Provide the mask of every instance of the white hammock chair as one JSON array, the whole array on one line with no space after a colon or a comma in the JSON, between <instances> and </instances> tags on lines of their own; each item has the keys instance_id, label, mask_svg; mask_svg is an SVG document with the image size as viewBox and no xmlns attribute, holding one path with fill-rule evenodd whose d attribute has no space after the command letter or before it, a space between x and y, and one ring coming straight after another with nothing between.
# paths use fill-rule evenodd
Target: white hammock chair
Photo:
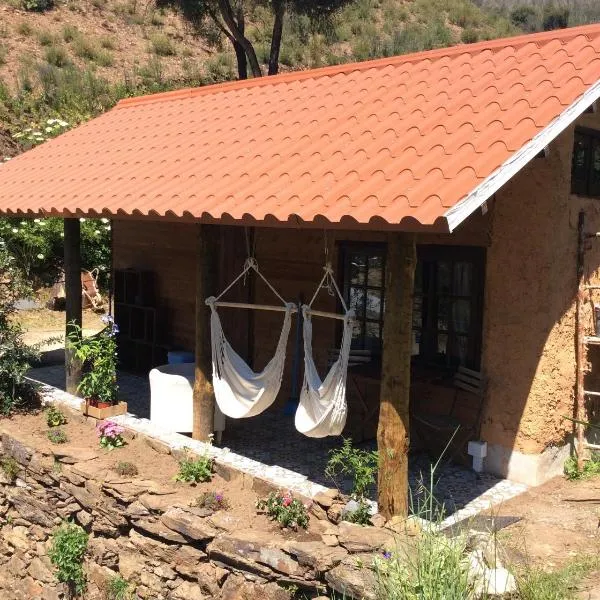
<instances>
[{"instance_id":1,"label":"white hammock chair","mask_svg":"<svg viewBox=\"0 0 600 600\"><path fill-rule=\"evenodd\" d=\"M253 417L263 412L275 401L281 385L287 345L291 324L291 314L297 310L294 304L286 303L283 299L259 271L255 259L249 258L246 263L242 272L218 297L208 297L205 302L211 309L211 332L213 379L212 380L216 401L220 409L226 416L237 419ZM217 310L217 306L238 307L256 309L281 311L285 313L283 325L274 356L260 373L255 373L233 349L225 337ZM283 306L256 305L232 302L218 302L220 298L240 279L245 276L250 269L254 270L281 301Z\"/></svg>"},{"instance_id":2,"label":"white hammock chair","mask_svg":"<svg viewBox=\"0 0 600 600\"><path fill-rule=\"evenodd\" d=\"M295 418L296 430L309 437L318 438L341 435L345 425L347 414L346 391L347 369L351 345L354 311L348 309L333 277L332 267L328 264L325 268L325 274L310 303L302 306L305 373ZM337 318L343 320L343 333L339 355L322 382L319 376L312 356L312 315ZM345 313L344 315L314 311L311 307L319 291L324 285L337 293Z\"/></svg>"}]
</instances>

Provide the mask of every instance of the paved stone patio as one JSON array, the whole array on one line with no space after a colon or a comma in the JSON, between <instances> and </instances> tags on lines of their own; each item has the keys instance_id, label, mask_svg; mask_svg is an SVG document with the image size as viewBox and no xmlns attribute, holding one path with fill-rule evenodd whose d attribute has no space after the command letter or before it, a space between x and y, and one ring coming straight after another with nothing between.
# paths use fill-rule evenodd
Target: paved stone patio
<instances>
[{"instance_id":1,"label":"paved stone patio","mask_svg":"<svg viewBox=\"0 0 600 600\"><path fill-rule=\"evenodd\" d=\"M350 481L333 481L324 475L329 451L340 446L341 438L312 439L299 434L294 427L294 415L285 413L282 408L273 408L252 419L236 420L228 419L221 446L226 451L249 460L253 465L255 461L271 469L281 469L282 475L292 472L315 484L331 487L337 485L347 491ZM486 474L479 475L464 467L444 461L435 472L435 497L443 505L447 524L472 516L524 491L528 487ZM149 399L150 395L148 378L119 372L120 397L127 402L131 416L149 420ZM415 499L423 498L423 489L429 489L431 462L425 453L412 453L409 460L411 496ZM29 374L31 379L64 391L64 365L54 365L32 369ZM362 444L365 449L376 449L376 443ZM145 429L151 428L153 424L145 422Z\"/></svg>"}]
</instances>

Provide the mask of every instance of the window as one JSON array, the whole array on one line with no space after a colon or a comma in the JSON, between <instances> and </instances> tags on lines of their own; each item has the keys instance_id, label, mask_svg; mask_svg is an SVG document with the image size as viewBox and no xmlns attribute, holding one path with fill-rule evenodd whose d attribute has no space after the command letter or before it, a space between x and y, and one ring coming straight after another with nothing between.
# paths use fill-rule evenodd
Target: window
<instances>
[{"instance_id":1,"label":"window","mask_svg":"<svg viewBox=\"0 0 600 600\"><path fill-rule=\"evenodd\" d=\"M476 369L480 367L483 290L484 252L482 248L428 245L417 248L418 261L415 273L413 316L413 356L415 360L447 367L462 365ZM365 246L348 244L343 247L341 254L344 265L344 291L347 302L356 312L357 322L353 334L353 348L368 350L376 354L380 353L383 322L385 267L385 246Z\"/></svg>"},{"instance_id":2,"label":"window","mask_svg":"<svg viewBox=\"0 0 600 600\"><path fill-rule=\"evenodd\" d=\"M383 315L384 262L385 246L374 246L370 247L349 245L343 248L344 266L344 295L349 308L353 308L356 314L356 322L353 332L353 348L367 350L376 354L380 352Z\"/></svg>"},{"instance_id":3,"label":"window","mask_svg":"<svg viewBox=\"0 0 600 600\"><path fill-rule=\"evenodd\" d=\"M600 131L582 129L578 129L575 133L572 161L571 184L571 189L572 193L584 196L600 197Z\"/></svg>"}]
</instances>

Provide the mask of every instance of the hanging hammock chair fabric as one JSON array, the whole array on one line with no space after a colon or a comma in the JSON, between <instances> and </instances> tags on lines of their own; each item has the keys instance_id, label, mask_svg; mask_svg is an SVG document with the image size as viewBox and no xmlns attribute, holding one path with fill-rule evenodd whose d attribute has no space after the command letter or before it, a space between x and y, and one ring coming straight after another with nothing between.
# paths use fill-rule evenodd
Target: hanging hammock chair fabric
<instances>
[{"instance_id":1,"label":"hanging hammock chair fabric","mask_svg":"<svg viewBox=\"0 0 600 600\"><path fill-rule=\"evenodd\" d=\"M347 413L346 392L347 370L351 346L354 315L354 310L348 310L332 275L331 267L327 265L326 273L310 304L302 305L305 373L295 418L295 425L297 430L308 437L317 438L340 435L345 427ZM318 292L329 279L329 289L333 288L337 294L345 311L345 315L335 315L343 320L343 333L339 355L323 381L320 378L314 362L312 351L312 313L311 306Z\"/></svg>"},{"instance_id":2,"label":"hanging hammock chair fabric","mask_svg":"<svg viewBox=\"0 0 600 600\"><path fill-rule=\"evenodd\" d=\"M284 301L259 271L255 259L249 259L242 272L217 298L211 297L205 301L211 310L211 336L213 376L212 381L216 401L221 411L228 417L237 419L256 416L268 408L275 400L280 389L285 361L287 343L291 326L291 316L295 309L295 305ZM261 372L255 373L233 349L226 339L217 310L218 301L249 269L253 269L283 303L283 307L268 307L256 305L256 308L264 308L284 311L285 315L278 343L273 357ZM226 306L236 306L237 303L221 303ZM250 308L250 305L238 303L237 305Z\"/></svg>"}]
</instances>

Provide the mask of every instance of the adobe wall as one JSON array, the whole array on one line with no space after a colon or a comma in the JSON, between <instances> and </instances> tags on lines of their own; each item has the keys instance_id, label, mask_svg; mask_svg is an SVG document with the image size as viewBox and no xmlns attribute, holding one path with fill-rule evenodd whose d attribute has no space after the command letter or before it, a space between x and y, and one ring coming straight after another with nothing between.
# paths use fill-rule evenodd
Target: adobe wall
<instances>
[{"instance_id":1,"label":"adobe wall","mask_svg":"<svg viewBox=\"0 0 600 600\"><path fill-rule=\"evenodd\" d=\"M488 395L481 437L491 445L491 455L486 461L486 467L503 475L518 473L518 479L539 464L530 462L531 456L565 443L573 426L562 415L573 415L575 372L575 321L577 222L579 210L586 209L588 231L600 231L600 209L598 201L570 196L570 177L574 127L570 127L552 144L547 157L535 159L496 195L491 213L491 243L488 250L485 295L483 364L488 380ZM550 451L538 466L551 474L562 467ZM579 120L582 125L600 127L599 115L585 115ZM594 269L600 262L600 245L586 257ZM523 456L522 468L515 470L509 464L512 449L517 457Z\"/></svg>"}]
</instances>

